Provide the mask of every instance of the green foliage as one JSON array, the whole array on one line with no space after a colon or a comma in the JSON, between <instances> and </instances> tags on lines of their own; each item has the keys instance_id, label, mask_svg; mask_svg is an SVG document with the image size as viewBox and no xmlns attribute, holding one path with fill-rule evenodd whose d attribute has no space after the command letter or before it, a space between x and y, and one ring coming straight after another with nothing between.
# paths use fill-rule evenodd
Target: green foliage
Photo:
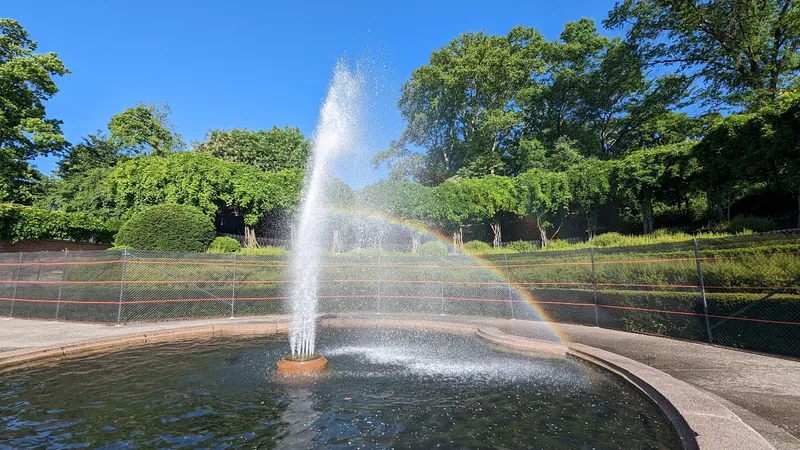
<instances>
[{"instance_id":1,"label":"green foliage","mask_svg":"<svg viewBox=\"0 0 800 450\"><path fill-rule=\"evenodd\" d=\"M716 226L716 231L722 233L741 233L746 231L755 232L764 232L774 230L778 228L777 224L771 219L759 217L743 215L739 215L728 221L722 222Z\"/></svg>"},{"instance_id":2,"label":"green foliage","mask_svg":"<svg viewBox=\"0 0 800 450\"><path fill-rule=\"evenodd\" d=\"M269 246L263 246L258 248L244 248L236 252L239 254L247 256L283 256L289 254L285 247Z\"/></svg>"},{"instance_id":3,"label":"green foliage","mask_svg":"<svg viewBox=\"0 0 800 450\"><path fill-rule=\"evenodd\" d=\"M621 246L626 241L626 237L619 233L615 232L610 232L598 235L593 238L591 242L592 246L599 248L608 247Z\"/></svg>"},{"instance_id":4,"label":"green foliage","mask_svg":"<svg viewBox=\"0 0 800 450\"><path fill-rule=\"evenodd\" d=\"M116 148L120 149L129 155L148 154L163 156L183 148L184 144L180 135L173 130L174 126L169 120L170 109L168 105L152 105L140 104L135 107L127 109L112 117L108 125L111 134L110 140Z\"/></svg>"},{"instance_id":5,"label":"green foliage","mask_svg":"<svg viewBox=\"0 0 800 450\"><path fill-rule=\"evenodd\" d=\"M518 211L520 215L533 217L536 221L543 247L547 245L548 237L546 229L553 225L552 221L565 212L572 198L568 178L565 173L557 172L548 172L537 169L532 169L518 176L514 180L518 201Z\"/></svg>"},{"instance_id":6,"label":"green foliage","mask_svg":"<svg viewBox=\"0 0 800 450\"><path fill-rule=\"evenodd\" d=\"M466 252L472 254L482 254L491 252L492 248L488 243L482 241L474 240L473 241L469 241L464 244L463 249Z\"/></svg>"},{"instance_id":7,"label":"green foliage","mask_svg":"<svg viewBox=\"0 0 800 450\"><path fill-rule=\"evenodd\" d=\"M206 153L227 161L253 165L264 171L271 172L294 169L304 170L310 147L310 143L302 134L299 129L286 126L282 129L275 127L267 131L263 130L254 131L246 129L218 130L212 130L207 136L205 141L195 144L195 150L201 153Z\"/></svg>"},{"instance_id":8,"label":"green foliage","mask_svg":"<svg viewBox=\"0 0 800 450\"><path fill-rule=\"evenodd\" d=\"M492 176L484 179L464 179L454 178L433 188L428 208L427 216L442 228L447 230L454 231L470 224L483 222L492 219L499 211L512 209L515 203L512 194L513 186L508 178Z\"/></svg>"},{"instance_id":9,"label":"green foliage","mask_svg":"<svg viewBox=\"0 0 800 450\"><path fill-rule=\"evenodd\" d=\"M58 163L58 172L59 176L66 178L77 175L83 175L94 169L113 167L125 157L117 151L117 149L108 137L99 132L96 134L90 134L83 138L82 142L76 145L69 147L66 152Z\"/></svg>"},{"instance_id":10,"label":"green foliage","mask_svg":"<svg viewBox=\"0 0 800 450\"><path fill-rule=\"evenodd\" d=\"M527 253L536 251L538 248L537 246L529 242L525 241L514 241L510 243L504 248L520 253Z\"/></svg>"},{"instance_id":11,"label":"green foliage","mask_svg":"<svg viewBox=\"0 0 800 450\"><path fill-rule=\"evenodd\" d=\"M0 202L32 203L35 192L33 186L42 176L28 163L32 158L61 151L68 145L61 131L61 121L49 118L46 113L45 102L58 92L54 77L70 73L55 53L36 53L38 43L30 39L26 30L15 19L1 18L0 23Z\"/></svg>"},{"instance_id":12,"label":"green foliage","mask_svg":"<svg viewBox=\"0 0 800 450\"><path fill-rule=\"evenodd\" d=\"M58 239L62 240L67 239L79 242L95 242L108 243L112 241L115 230L111 229L99 219L80 213L68 213L61 211L54 211L13 204L0 203L0 240L5 240L13 243L26 240Z\"/></svg>"},{"instance_id":13,"label":"green foliage","mask_svg":"<svg viewBox=\"0 0 800 450\"><path fill-rule=\"evenodd\" d=\"M383 212L392 216L413 220L420 220L425 217L429 203L432 189L417 183L406 180L394 180L390 179L364 187L360 192L360 200L370 209Z\"/></svg>"},{"instance_id":14,"label":"green foliage","mask_svg":"<svg viewBox=\"0 0 800 450\"><path fill-rule=\"evenodd\" d=\"M164 204L149 207L135 214L122 226L117 235L115 242L115 246L125 246L139 250L168 251L199 252L206 251L215 235L214 226L210 219L200 210L192 206L175 204Z\"/></svg>"},{"instance_id":15,"label":"green foliage","mask_svg":"<svg viewBox=\"0 0 800 450\"><path fill-rule=\"evenodd\" d=\"M399 107L408 125L400 141L394 145L395 153L402 153L406 143L427 148L425 179L421 180L427 184L437 184L463 168L462 176L481 176L504 171L504 152L519 120L518 113L512 106L515 93L529 85L532 73L540 73L543 69L540 57L540 47L544 40L541 34L530 28L516 27L505 36L493 36L482 33L465 33L431 55L430 63L414 71L402 91Z\"/></svg>"},{"instance_id":16,"label":"green foliage","mask_svg":"<svg viewBox=\"0 0 800 450\"><path fill-rule=\"evenodd\" d=\"M634 151L618 162L613 169L618 195L636 205L642 221L644 233L652 233L655 229L653 218L653 203L657 200L676 200L680 204L691 189L691 183L693 179L700 171L700 165L692 153L692 143L684 143Z\"/></svg>"},{"instance_id":17,"label":"green foliage","mask_svg":"<svg viewBox=\"0 0 800 450\"><path fill-rule=\"evenodd\" d=\"M220 236L215 238L211 243L207 251L209 253L234 253L240 251L242 247L239 241L233 238Z\"/></svg>"},{"instance_id":18,"label":"green foliage","mask_svg":"<svg viewBox=\"0 0 800 450\"><path fill-rule=\"evenodd\" d=\"M732 105L762 105L775 99L779 92L795 84L800 70L800 58L797 51L800 44L800 12L789 0L753 0L690 2L679 0L652 1L646 0L623 0L616 3L605 24L609 28L624 28L627 42L641 52L650 64L665 66L672 70L678 70L698 80L701 98L716 106L722 101Z\"/></svg>"},{"instance_id":19,"label":"green foliage","mask_svg":"<svg viewBox=\"0 0 800 450\"><path fill-rule=\"evenodd\" d=\"M599 209L608 202L611 192L611 186L609 178L610 164L604 161L593 159L587 159L568 168L567 173L570 189L572 202L583 217L587 227L587 231L590 237L595 235L598 225Z\"/></svg>"},{"instance_id":20,"label":"green foliage","mask_svg":"<svg viewBox=\"0 0 800 450\"><path fill-rule=\"evenodd\" d=\"M440 241L429 241L421 244L417 253L421 256L443 256L449 254L448 246Z\"/></svg>"}]
</instances>

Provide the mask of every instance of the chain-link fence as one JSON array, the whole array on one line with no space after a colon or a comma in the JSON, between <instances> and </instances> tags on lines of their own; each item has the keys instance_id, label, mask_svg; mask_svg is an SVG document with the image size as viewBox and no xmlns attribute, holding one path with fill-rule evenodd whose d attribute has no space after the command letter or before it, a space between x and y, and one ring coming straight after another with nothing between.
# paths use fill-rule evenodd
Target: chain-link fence
<instances>
[{"instance_id":1,"label":"chain-link fence","mask_svg":"<svg viewBox=\"0 0 800 450\"><path fill-rule=\"evenodd\" d=\"M342 255L326 257L320 274L319 313L375 312L484 316L572 323L676 337L796 357L800 356L800 234L767 234L696 240L634 247L584 248L562 251L497 254L476 257L464 255L420 256L389 253L380 256ZM292 285L286 257L128 251L0 253L0 316L119 324L197 318L276 314L286 312Z\"/></svg>"}]
</instances>

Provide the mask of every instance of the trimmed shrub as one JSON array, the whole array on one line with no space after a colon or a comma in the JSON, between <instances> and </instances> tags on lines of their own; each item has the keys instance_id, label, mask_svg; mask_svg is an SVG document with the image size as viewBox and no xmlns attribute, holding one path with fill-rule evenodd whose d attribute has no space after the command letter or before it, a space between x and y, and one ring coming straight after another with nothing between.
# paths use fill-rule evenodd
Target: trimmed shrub
<instances>
[{"instance_id":1,"label":"trimmed shrub","mask_svg":"<svg viewBox=\"0 0 800 450\"><path fill-rule=\"evenodd\" d=\"M239 241L233 238L229 237L224 237L220 236L215 238L211 243L208 250L209 253L234 253L242 249L242 247Z\"/></svg>"},{"instance_id":2,"label":"trimmed shrub","mask_svg":"<svg viewBox=\"0 0 800 450\"><path fill-rule=\"evenodd\" d=\"M115 230L111 229L99 219L82 213L69 213L13 204L0 204L0 240L6 240L12 243L27 240L58 239L62 240L67 239L79 242L93 242L112 243Z\"/></svg>"},{"instance_id":3,"label":"trimmed shrub","mask_svg":"<svg viewBox=\"0 0 800 450\"><path fill-rule=\"evenodd\" d=\"M487 243L482 241L474 240L468 242L463 245L463 250L468 253L477 254L488 253L492 251L492 247Z\"/></svg>"},{"instance_id":4,"label":"trimmed shrub","mask_svg":"<svg viewBox=\"0 0 800 450\"><path fill-rule=\"evenodd\" d=\"M449 254L447 245L441 242L437 241L429 241L420 245L418 250L418 254L422 256L443 256Z\"/></svg>"},{"instance_id":5,"label":"trimmed shrub","mask_svg":"<svg viewBox=\"0 0 800 450\"><path fill-rule=\"evenodd\" d=\"M198 209L189 205L169 204L148 207L134 215L120 228L114 244L118 247L124 246L139 250L169 251L202 252L206 250L215 236L214 226L210 219Z\"/></svg>"},{"instance_id":6,"label":"trimmed shrub","mask_svg":"<svg viewBox=\"0 0 800 450\"><path fill-rule=\"evenodd\" d=\"M515 241L508 244L505 248L521 253L527 253L537 251L537 246L529 242L523 241Z\"/></svg>"},{"instance_id":7,"label":"trimmed shrub","mask_svg":"<svg viewBox=\"0 0 800 450\"><path fill-rule=\"evenodd\" d=\"M731 233L742 233L746 231L755 232L763 232L775 230L778 226L773 220L766 218L743 215L738 215L729 221L720 223L717 227L717 231Z\"/></svg>"}]
</instances>

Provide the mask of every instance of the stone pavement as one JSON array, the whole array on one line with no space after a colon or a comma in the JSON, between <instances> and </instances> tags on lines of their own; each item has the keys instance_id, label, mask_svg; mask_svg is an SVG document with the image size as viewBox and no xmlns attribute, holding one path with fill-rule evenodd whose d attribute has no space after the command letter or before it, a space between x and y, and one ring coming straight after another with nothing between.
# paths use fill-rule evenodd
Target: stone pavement
<instances>
[{"instance_id":1,"label":"stone pavement","mask_svg":"<svg viewBox=\"0 0 800 450\"><path fill-rule=\"evenodd\" d=\"M618 354L653 367L706 392L732 411L779 449L800 449L800 361L740 351L697 343L577 325L553 324L568 342L580 343ZM272 322L288 322L288 316L269 316L256 318L219 319L116 326L10 319L0 319L0 356L7 351L58 345L117 336L206 325ZM525 337L554 340L553 334L545 324L531 321L440 316L430 316L423 318L473 324L477 326L493 326L507 333ZM364 315L372 319L376 315Z\"/></svg>"}]
</instances>

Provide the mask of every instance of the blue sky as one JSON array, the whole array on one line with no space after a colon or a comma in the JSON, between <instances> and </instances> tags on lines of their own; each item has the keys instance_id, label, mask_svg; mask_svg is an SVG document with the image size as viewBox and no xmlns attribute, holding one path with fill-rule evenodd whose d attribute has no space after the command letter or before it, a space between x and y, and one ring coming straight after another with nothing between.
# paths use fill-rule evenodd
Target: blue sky
<instances>
[{"instance_id":1,"label":"blue sky","mask_svg":"<svg viewBox=\"0 0 800 450\"><path fill-rule=\"evenodd\" d=\"M493 34L504 34L515 25L533 26L551 40L557 37L565 23L587 16L601 22L614 0L573 0L566 3L542 0L508 1L347 2L183 1L76 1L50 0L33 2L7 2L0 14L18 20L39 43L40 52L56 51L72 73L58 80L61 91L47 104L49 116L63 120L66 137L75 144L83 135L105 127L111 116L138 102L168 103L173 111L172 120L187 142L202 139L209 129L243 127L254 129L288 125L299 127L307 136L311 136L334 64L341 58L371 60L376 106L366 153L376 151L398 135L403 126L395 107L399 89L412 71L427 62L430 54L463 32L484 30ZM385 175L380 171L371 171L363 161L338 168L340 176L357 187ZM54 168L55 157L37 159L36 166L47 174Z\"/></svg>"}]
</instances>

